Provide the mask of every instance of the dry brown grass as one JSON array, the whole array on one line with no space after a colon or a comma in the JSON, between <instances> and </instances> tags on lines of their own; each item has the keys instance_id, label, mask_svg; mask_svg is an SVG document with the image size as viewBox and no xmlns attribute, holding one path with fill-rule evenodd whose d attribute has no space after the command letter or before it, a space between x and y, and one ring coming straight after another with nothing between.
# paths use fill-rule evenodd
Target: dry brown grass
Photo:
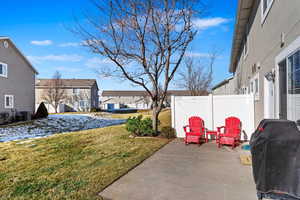
<instances>
[{"instance_id":1,"label":"dry brown grass","mask_svg":"<svg viewBox=\"0 0 300 200\"><path fill-rule=\"evenodd\" d=\"M140 112L127 114L123 114L107 113L103 113L101 112L97 113L93 113L94 115L109 118L113 118L126 119L130 117L136 116L143 115L143 117L150 117L151 119L151 111L147 111L143 112ZM164 109L160 114L159 119L161 122L161 126L170 126L171 124L171 110L169 109Z\"/></svg>"},{"instance_id":2,"label":"dry brown grass","mask_svg":"<svg viewBox=\"0 0 300 200\"><path fill-rule=\"evenodd\" d=\"M97 193L138 164L151 155L168 142L168 140L159 138L143 138L135 139L129 137L129 133L125 130L124 125L115 126L90 130L56 135L42 139L37 139L21 144L17 142L0 143L0 175L0 199L39 199L37 200L49 199L53 200L60 199L99 199ZM170 124L170 112L166 111L159 117L163 125Z\"/></svg>"}]
</instances>

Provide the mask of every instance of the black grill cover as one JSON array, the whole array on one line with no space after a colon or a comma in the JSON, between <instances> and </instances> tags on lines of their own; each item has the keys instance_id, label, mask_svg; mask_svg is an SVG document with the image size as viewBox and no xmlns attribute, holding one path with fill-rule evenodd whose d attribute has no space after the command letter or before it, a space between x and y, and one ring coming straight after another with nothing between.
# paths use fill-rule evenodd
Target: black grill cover
<instances>
[{"instance_id":1,"label":"black grill cover","mask_svg":"<svg viewBox=\"0 0 300 200\"><path fill-rule=\"evenodd\" d=\"M258 194L268 194L272 193L277 194L284 194L295 198L300 199L300 133L295 122L284 120L262 120L258 127L252 136L250 142L253 167L253 174Z\"/></svg>"}]
</instances>

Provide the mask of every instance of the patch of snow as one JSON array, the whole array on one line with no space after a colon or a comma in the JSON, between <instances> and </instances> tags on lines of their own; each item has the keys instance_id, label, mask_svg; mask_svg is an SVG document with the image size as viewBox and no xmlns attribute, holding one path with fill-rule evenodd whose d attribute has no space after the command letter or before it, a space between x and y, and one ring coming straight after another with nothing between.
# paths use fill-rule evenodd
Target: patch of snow
<instances>
[{"instance_id":1,"label":"patch of snow","mask_svg":"<svg viewBox=\"0 0 300 200\"><path fill-rule=\"evenodd\" d=\"M49 115L48 118L36 120L30 124L22 125L11 126L3 128L0 128L0 142L3 142L17 140L32 138L37 138L46 137L56 133L70 132L91 129L121 124L126 121L122 119L110 119L98 117L92 115L86 114L64 114L62 115Z\"/></svg>"}]
</instances>

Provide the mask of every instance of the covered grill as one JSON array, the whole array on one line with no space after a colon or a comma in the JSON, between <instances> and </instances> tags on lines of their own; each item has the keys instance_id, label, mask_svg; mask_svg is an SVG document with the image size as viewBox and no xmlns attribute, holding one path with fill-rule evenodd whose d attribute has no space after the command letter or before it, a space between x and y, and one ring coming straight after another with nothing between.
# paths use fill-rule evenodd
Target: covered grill
<instances>
[{"instance_id":1,"label":"covered grill","mask_svg":"<svg viewBox=\"0 0 300 200\"><path fill-rule=\"evenodd\" d=\"M300 200L300 133L295 122L284 120L263 120L259 125L257 129L251 138L250 142L253 167L253 174L258 196L258 199L262 199L266 198L288 200Z\"/></svg>"}]
</instances>

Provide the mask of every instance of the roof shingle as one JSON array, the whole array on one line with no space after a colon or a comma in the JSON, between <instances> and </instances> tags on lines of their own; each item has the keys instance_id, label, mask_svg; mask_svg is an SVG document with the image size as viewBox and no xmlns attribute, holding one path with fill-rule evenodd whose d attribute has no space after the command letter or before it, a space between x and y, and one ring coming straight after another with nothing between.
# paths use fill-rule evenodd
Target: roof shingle
<instances>
[{"instance_id":1,"label":"roof shingle","mask_svg":"<svg viewBox=\"0 0 300 200\"><path fill-rule=\"evenodd\" d=\"M94 79L61 79L63 87L92 87L95 83L97 84L96 80ZM36 82L36 87L46 87L48 86L50 81L54 79L37 79Z\"/></svg>"},{"instance_id":2,"label":"roof shingle","mask_svg":"<svg viewBox=\"0 0 300 200\"><path fill-rule=\"evenodd\" d=\"M138 90L104 90L102 93L103 98L105 96L148 96L148 93L146 91ZM189 96L191 95L190 91L186 90L169 90L168 92L168 96L173 96L171 95L178 96Z\"/></svg>"}]
</instances>

